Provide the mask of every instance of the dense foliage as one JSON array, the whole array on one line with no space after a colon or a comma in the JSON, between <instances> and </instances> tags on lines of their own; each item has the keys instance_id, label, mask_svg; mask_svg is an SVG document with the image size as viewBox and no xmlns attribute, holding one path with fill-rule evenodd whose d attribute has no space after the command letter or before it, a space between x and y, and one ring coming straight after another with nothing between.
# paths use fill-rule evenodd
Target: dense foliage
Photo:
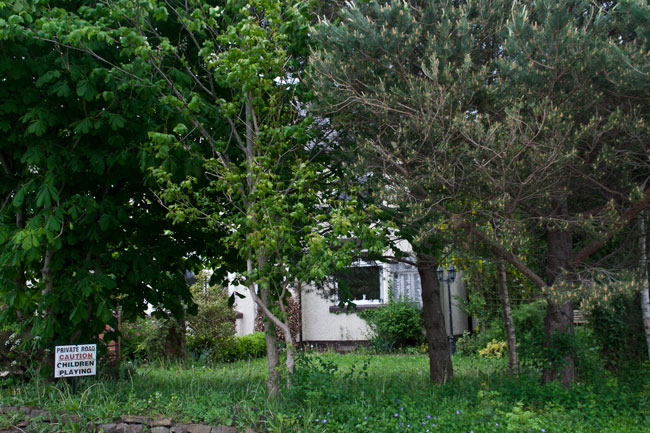
<instances>
[{"instance_id":1,"label":"dense foliage","mask_svg":"<svg viewBox=\"0 0 650 433\"><path fill-rule=\"evenodd\" d=\"M72 8L82 5L69 2L16 2L0 6L0 82L0 130L3 138L0 142L0 294L3 306L0 320L35 337L22 340L40 347L50 347L55 343L94 342L108 323L117 328L114 313L119 308L127 318L143 313L148 302L179 315L190 296L183 278L184 269L194 266L190 255L212 240L201 236L190 226L174 227L152 191L155 184L146 177L146 169L154 161L141 145L148 140L146 131L162 128L156 92L149 88L140 88L135 92L112 74L107 62L118 62L121 54L115 46L105 41L95 40L91 46L106 59L105 63L68 47L55 47L46 40L48 31L34 24L40 21L47 28L48 19L42 16L56 8Z\"/></svg>"},{"instance_id":2,"label":"dense foliage","mask_svg":"<svg viewBox=\"0 0 650 433\"><path fill-rule=\"evenodd\" d=\"M622 270L624 254L616 246L628 226L650 202L648 179L650 79L648 20L650 13L645 0L597 4L582 0L525 2L502 0L469 2L417 1L359 2L340 9L339 20L326 21L316 30L320 46L313 56L315 87L322 97L322 108L340 128L354 135L364 171L376 172L390 203L398 209L406 202L410 205L399 230L422 230L413 240L416 251L449 228L460 229L485 245L494 254L507 261L546 294L548 302L545 318L546 349L557 357L544 374L544 380L561 380L568 386L575 377L574 361L563 342L571 340L573 302L582 301L586 308L594 297L606 298L619 283L633 284Z\"/></svg>"},{"instance_id":3,"label":"dense foliage","mask_svg":"<svg viewBox=\"0 0 650 433\"><path fill-rule=\"evenodd\" d=\"M187 318L187 349L193 357L218 360L228 359L222 355L234 345L235 327L235 319L236 313L233 307L229 303L229 297L227 291L222 287L209 284L207 274L201 273L198 280L190 289L197 306L197 312Z\"/></svg>"},{"instance_id":4,"label":"dense foliage","mask_svg":"<svg viewBox=\"0 0 650 433\"><path fill-rule=\"evenodd\" d=\"M371 331L370 338L371 343L376 350L389 352L395 349L411 346L416 346L422 344L424 340L422 313L421 309L415 304L406 300L392 300L385 305L378 308L359 311L357 314L367 322L368 326Z\"/></svg>"}]
</instances>

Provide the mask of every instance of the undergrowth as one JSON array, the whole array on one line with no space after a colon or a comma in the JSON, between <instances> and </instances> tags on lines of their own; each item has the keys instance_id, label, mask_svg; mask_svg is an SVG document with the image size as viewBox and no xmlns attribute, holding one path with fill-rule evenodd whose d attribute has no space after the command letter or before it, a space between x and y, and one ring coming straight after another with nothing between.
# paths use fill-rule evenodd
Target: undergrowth
<instances>
[{"instance_id":1,"label":"undergrowth","mask_svg":"<svg viewBox=\"0 0 650 433\"><path fill-rule=\"evenodd\" d=\"M608 374L590 382L584 381L567 390L558 385L541 386L538 372L528 369L515 378L505 375L505 360L496 358L454 357L455 380L445 385L431 385L428 381L428 359L424 356L373 356L365 354L307 354L299 356L291 389L284 389L282 399L267 401L264 359L209 366L176 363L148 364L125 372L119 380L85 378L80 380L76 394L72 394L67 382L6 383L1 392L2 404L39 406L57 414L64 413L81 415L80 425L110 421L121 415L171 416L178 421L237 426L242 431L249 427L257 431L282 432L440 432L493 433L506 432L650 432L650 372L647 366L618 375ZM78 426L59 424L54 431L77 431ZM10 423L6 416L0 423Z\"/></svg>"}]
</instances>

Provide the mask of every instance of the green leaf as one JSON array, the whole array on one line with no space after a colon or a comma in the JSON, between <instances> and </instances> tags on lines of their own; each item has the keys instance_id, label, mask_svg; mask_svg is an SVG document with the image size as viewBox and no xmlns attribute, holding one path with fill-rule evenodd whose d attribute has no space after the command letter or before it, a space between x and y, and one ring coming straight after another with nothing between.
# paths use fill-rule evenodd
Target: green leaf
<instances>
[{"instance_id":1,"label":"green leaf","mask_svg":"<svg viewBox=\"0 0 650 433\"><path fill-rule=\"evenodd\" d=\"M13 205L16 207L21 207L24 201L25 197L25 190L24 188L20 188L16 194L13 201Z\"/></svg>"},{"instance_id":2,"label":"green leaf","mask_svg":"<svg viewBox=\"0 0 650 433\"><path fill-rule=\"evenodd\" d=\"M74 127L74 131L79 134L85 134L89 132L93 127L93 124L92 119L87 117L80 121L76 123Z\"/></svg>"},{"instance_id":3,"label":"green leaf","mask_svg":"<svg viewBox=\"0 0 650 433\"><path fill-rule=\"evenodd\" d=\"M47 128L47 124L43 120L37 119L29 123L26 132L28 134L33 134L37 136L41 136L46 132Z\"/></svg>"},{"instance_id":4,"label":"green leaf","mask_svg":"<svg viewBox=\"0 0 650 433\"><path fill-rule=\"evenodd\" d=\"M30 232L27 232L22 240L22 248L23 250L28 251L33 248L37 248L40 246L40 242L39 242L37 237L34 233Z\"/></svg>"},{"instance_id":5,"label":"green leaf","mask_svg":"<svg viewBox=\"0 0 650 433\"><path fill-rule=\"evenodd\" d=\"M53 84L50 88L48 92L50 94L55 94L60 97L68 97L70 93L70 87L67 81L68 80L60 80Z\"/></svg>"},{"instance_id":6,"label":"green leaf","mask_svg":"<svg viewBox=\"0 0 650 433\"><path fill-rule=\"evenodd\" d=\"M82 97L88 101L92 100L96 96L97 92L94 86L90 81L86 80L82 80L77 83L77 96Z\"/></svg>"},{"instance_id":7,"label":"green leaf","mask_svg":"<svg viewBox=\"0 0 650 433\"><path fill-rule=\"evenodd\" d=\"M57 70L50 70L44 74L36 81L35 85L39 88L43 86L45 84L49 83L54 80L61 77L61 72Z\"/></svg>"},{"instance_id":8,"label":"green leaf","mask_svg":"<svg viewBox=\"0 0 650 433\"><path fill-rule=\"evenodd\" d=\"M36 206L39 207L50 207L52 203L51 195L50 194L50 190L47 186L46 184L43 184L39 190L37 197Z\"/></svg>"},{"instance_id":9,"label":"green leaf","mask_svg":"<svg viewBox=\"0 0 650 433\"><path fill-rule=\"evenodd\" d=\"M107 113L109 123L111 127L111 129L115 131L119 129L124 127L126 125L126 121L124 117L118 114L111 113Z\"/></svg>"}]
</instances>

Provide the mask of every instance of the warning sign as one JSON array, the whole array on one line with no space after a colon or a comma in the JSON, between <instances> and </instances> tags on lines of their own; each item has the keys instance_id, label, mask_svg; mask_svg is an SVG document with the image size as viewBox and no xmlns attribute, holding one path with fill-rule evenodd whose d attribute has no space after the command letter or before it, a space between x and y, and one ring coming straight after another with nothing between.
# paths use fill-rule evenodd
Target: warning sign
<instances>
[{"instance_id":1,"label":"warning sign","mask_svg":"<svg viewBox=\"0 0 650 433\"><path fill-rule=\"evenodd\" d=\"M96 375L97 349L96 344L88 344L84 345L55 346L55 378Z\"/></svg>"}]
</instances>

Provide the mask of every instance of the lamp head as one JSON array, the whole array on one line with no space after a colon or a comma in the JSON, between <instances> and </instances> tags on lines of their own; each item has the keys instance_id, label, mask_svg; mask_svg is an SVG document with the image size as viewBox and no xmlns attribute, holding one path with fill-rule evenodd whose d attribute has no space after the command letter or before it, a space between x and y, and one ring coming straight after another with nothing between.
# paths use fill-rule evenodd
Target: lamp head
<instances>
[{"instance_id":1,"label":"lamp head","mask_svg":"<svg viewBox=\"0 0 650 433\"><path fill-rule=\"evenodd\" d=\"M448 268L448 273L449 279L452 283L455 279L456 275L456 268L452 265Z\"/></svg>"}]
</instances>

